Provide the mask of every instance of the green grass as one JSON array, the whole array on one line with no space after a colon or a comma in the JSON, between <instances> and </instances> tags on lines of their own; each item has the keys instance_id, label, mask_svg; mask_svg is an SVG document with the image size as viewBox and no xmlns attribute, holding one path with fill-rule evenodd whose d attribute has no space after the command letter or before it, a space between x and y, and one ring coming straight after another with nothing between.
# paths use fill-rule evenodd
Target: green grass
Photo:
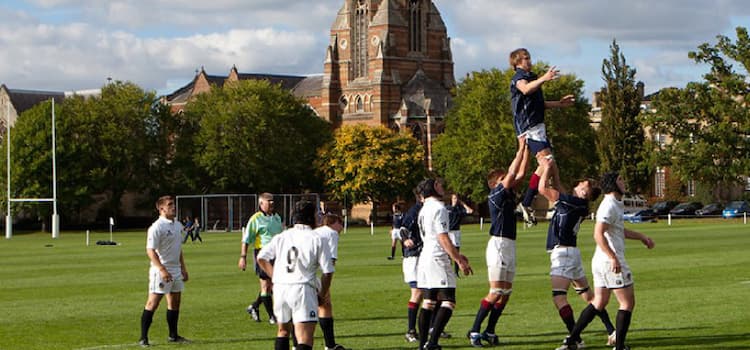
<instances>
[{"instance_id":1,"label":"green grass","mask_svg":"<svg viewBox=\"0 0 750 350\"><path fill-rule=\"evenodd\" d=\"M103 349L136 348L141 310L145 302L148 262L145 253L145 230L137 232L116 232L114 238L121 246L86 246L83 232L63 232L56 241L41 233L17 234L10 240L0 239L0 349ZM750 227L739 220L675 220L672 227L663 222L628 226L654 237L656 249L648 251L637 241L628 241L628 261L634 273L637 304L628 340L633 349L750 349L750 308L747 300L750 293L750 273L747 249L750 244ZM184 251L190 279L183 294L180 333L196 342L185 346L166 345L165 303L160 306L149 335L156 348L223 349L272 349L276 328L266 323L253 323L244 310L259 288L254 273L237 270L240 233L203 233L205 244L186 244ZM404 340L408 288L402 281L400 260L386 261L389 250L388 228L380 226L372 237L368 228L352 229L341 238L338 264L332 288L338 342L355 349L413 349ZM548 276L548 256L544 249L547 223L528 230L519 229L517 273L512 298L498 326L502 349L554 349L566 332L552 304ZM481 297L487 292L484 250L488 235L476 225L465 225L462 252L468 256L477 274L459 280L456 311L447 328L455 337L441 342L446 349L470 348L463 335L471 325ZM583 335L589 349L605 349L602 325L595 320ZM589 263L593 250L592 227L590 222L581 228L581 244L586 270L590 273ZM578 315L584 302L571 296L571 304ZM109 233L95 233L90 241L109 239ZM323 348L319 327L316 331L316 349ZM608 309L613 319L617 308L614 298Z\"/></svg>"}]
</instances>

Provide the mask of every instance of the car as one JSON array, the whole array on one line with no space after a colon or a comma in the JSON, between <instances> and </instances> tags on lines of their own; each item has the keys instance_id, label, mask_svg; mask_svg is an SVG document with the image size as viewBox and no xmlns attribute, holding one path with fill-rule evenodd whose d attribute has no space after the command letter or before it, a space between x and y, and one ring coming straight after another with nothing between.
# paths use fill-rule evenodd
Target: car
<instances>
[{"instance_id":1,"label":"car","mask_svg":"<svg viewBox=\"0 0 750 350\"><path fill-rule=\"evenodd\" d=\"M668 212L673 216L694 216L696 211L702 208L703 204L701 202L697 202L689 202L681 203L676 206Z\"/></svg>"},{"instance_id":2,"label":"car","mask_svg":"<svg viewBox=\"0 0 750 350\"><path fill-rule=\"evenodd\" d=\"M750 206L747 201L733 201L728 203L724 210L723 209L722 215L724 218L741 217L746 213L750 212Z\"/></svg>"},{"instance_id":3,"label":"car","mask_svg":"<svg viewBox=\"0 0 750 350\"><path fill-rule=\"evenodd\" d=\"M656 216L666 216L672 208L673 209L677 204L678 206L679 202L670 200L666 201L663 201L655 203L651 208Z\"/></svg>"},{"instance_id":4,"label":"car","mask_svg":"<svg viewBox=\"0 0 750 350\"><path fill-rule=\"evenodd\" d=\"M723 206L719 203L712 203L705 205L703 208L696 210L696 215L701 216L720 215L722 214Z\"/></svg>"},{"instance_id":5,"label":"car","mask_svg":"<svg viewBox=\"0 0 750 350\"><path fill-rule=\"evenodd\" d=\"M656 222L657 218L652 209L644 209L633 213L629 213L624 215L624 220L632 223L649 222Z\"/></svg>"}]
</instances>

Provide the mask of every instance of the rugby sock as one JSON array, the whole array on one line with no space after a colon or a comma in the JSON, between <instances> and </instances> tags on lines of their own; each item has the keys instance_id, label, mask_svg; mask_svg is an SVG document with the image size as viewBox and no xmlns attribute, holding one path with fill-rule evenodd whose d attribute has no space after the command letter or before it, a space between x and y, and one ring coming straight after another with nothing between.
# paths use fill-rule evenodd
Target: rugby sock
<instances>
[{"instance_id":1,"label":"rugby sock","mask_svg":"<svg viewBox=\"0 0 750 350\"><path fill-rule=\"evenodd\" d=\"M275 350L289 350L290 346L289 338L287 337L277 337L275 342L274 349Z\"/></svg>"},{"instance_id":2,"label":"rugby sock","mask_svg":"<svg viewBox=\"0 0 750 350\"><path fill-rule=\"evenodd\" d=\"M431 322L433 311L425 308L421 308L421 311L419 315L419 330L420 350L426 344L428 339Z\"/></svg>"},{"instance_id":3,"label":"rugby sock","mask_svg":"<svg viewBox=\"0 0 750 350\"><path fill-rule=\"evenodd\" d=\"M578 342L581 340L580 336L582 332L586 327L596 316L600 312L590 303L581 313L578 320L570 334L570 340Z\"/></svg>"},{"instance_id":4,"label":"rugby sock","mask_svg":"<svg viewBox=\"0 0 750 350\"><path fill-rule=\"evenodd\" d=\"M508 296L506 296L502 302L495 303L490 313L487 326L485 330L486 333L495 334L496 326L499 319L502 314L506 304L507 304L507 300Z\"/></svg>"},{"instance_id":5,"label":"rugby sock","mask_svg":"<svg viewBox=\"0 0 750 350\"><path fill-rule=\"evenodd\" d=\"M490 312L492 308L490 302L483 298L481 301L480 307L476 315L475 320L470 332L476 332L478 333L482 323L487 316Z\"/></svg>"},{"instance_id":6,"label":"rugby sock","mask_svg":"<svg viewBox=\"0 0 750 350\"><path fill-rule=\"evenodd\" d=\"M607 311L606 308L599 311L599 315L598 315L605 327L608 335L615 331L615 328L612 323L610 319Z\"/></svg>"},{"instance_id":7,"label":"rugby sock","mask_svg":"<svg viewBox=\"0 0 750 350\"><path fill-rule=\"evenodd\" d=\"M526 207L530 207L532 203L534 198L538 192L538 189L540 177L538 174L534 173L531 176L529 183L529 186L526 192L523 200L522 205Z\"/></svg>"},{"instance_id":8,"label":"rugby sock","mask_svg":"<svg viewBox=\"0 0 750 350\"><path fill-rule=\"evenodd\" d=\"M154 312L150 310L144 309L141 318L141 339L148 339L148 335L149 329L153 319L153 316Z\"/></svg>"},{"instance_id":9,"label":"rugby sock","mask_svg":"<svg viewBox=\"0 0 750 350\"><path fill-rule=\"evenodd\" d=\"M334 348L336 345L334 331L334 321L332 317L324 317L319 318L319 322L323 335L326 348Z\"/></svg>"},{"instance_id":10,"label":"rugby sock","mask_svg":"<svg viewBox=\"0 0 750 350\"><path fill-rule=\"evenodd\" d=\"M625 349L625 340L631 321L632 311L624 310L618 310L616 318L616 349L619 350Z\"/></svg>"},{"instance_id":11,"label":"rugby sock","mask_svg":"<svg viewBox=\"0 0 750 350\"><path fill-rule=\"evenodd\" d=\"M294 348L297 350L311 350L314 348L310 345L304 344L299 344Z\"/></svg>"},{"instance_id":12,"label":"rugby sock","mask_svg":"<svg viewBox=\"0 0 750 350\"><path fill-rule=\"evenodd\" d=\"M395 256L396 247L394 246L391 247L391 251L390 258L392 258L392 260Z\"/></svg>"},{"instance_id":13,"label":"rugby sock","mask_svg":"<svg viewBox=\"0 0 750 350\"><path fill-rule=\"evenodd\" d=\"M267 312L269 316L269 318L274 317L273 310L272 298L272 294L270 293L268 294L261 294L260 298L265 307Z\"/></svg>"},{"instance_id":14,"label":"rugby sock","mask_svg":"<svg viewBox=\"0 0 750 350\"><path fill-rule=\"evenodd\" d=\"M566 305L559 309L558 311L560 316L567 328L569 333L572 332L574 325L575 327L575 322L573 310L569 304L566 304Z\"/></svg>"},{"instance_id":15,"label":"rugby sock","mask_svg":"<svg viewBox=\"0 0 750 350\"><path fill-rule=\"evenodd\" d=\"M408 330L416 330L417 317L419 309L418 307L418 303L412 302L410 301L408 304Z\"/></svg>"},{"instance_id":16,"label":"rugby sock","mask_svg":"<svg viewBox=\"0 0 750 350\"><path fill-rule=\"evenodd\" d=\"M262 301L261 297L261 293L259 292L257 297L255 301L251 304L252 308L256 309L257 310Z\"/></svg>"},{"instance_id":17,"label":"rugby sock","mask_svg":"<svg viewBox=\"0 0 750 350\"><path fill-rule=\"evenodd\" d=\"M445 307L441 307L434 313L436 314L434 323L433 324L434 326L430 334L428 345L437 345L441 335L452 315L453 311L452 309Z\"/></svg>"},{"instance_id":18,"label":"rugby sock","mask_svg":"<svg viewBox=\"0 0 750 350\"><path fill-rule=\"evenodd\" d=\"M169 337L176 338L178 335L177 328L178 330L179 310L171 310L167 309L166 315L169 331Z\"/></svg>"}]
</instances>

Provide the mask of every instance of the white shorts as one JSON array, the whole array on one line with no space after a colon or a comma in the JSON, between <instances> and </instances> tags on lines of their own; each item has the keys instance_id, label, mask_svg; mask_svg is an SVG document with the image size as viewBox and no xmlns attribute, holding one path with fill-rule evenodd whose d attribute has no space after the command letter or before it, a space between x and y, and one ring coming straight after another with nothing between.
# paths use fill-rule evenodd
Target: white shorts
<instances>
[{"instance_id":1,"label":"white shorts","mask_svg":"<svg viewBox=\"0 0 750 350\"><path fill-rule=\"evenodd\" d=\"M456 280L457 278L452 266L451 259L447 256L439 257L423 256L419 258L418 269L418 278L417 282L418 288L423 289L452 288L456 288Z\"/></svg>"},{"instance_id":2,"label":"white shorts","mask_svg":"<svg viewBox=\"0 0 750 350\"><path fill-rule=\"evenodd\" d=\"M414 256L410 257L404 257L402 263L402 269L404 278L404 282L408 284L417 282L417 274L418 256Z\"/></svg>"},{"instance_id":3,"label":"white shorts","mask_svg":"<svg viewBox=\"0 0 750 350\"><path fill-rule=\"evenodd\" d=\"M578 280L586 277L583 267L580 249L576 247L565 247L559 246L554 248L550 254L550 260L551 264L550 271L550 276L557 276L565 278L569 280Z\"/></svg>"},{"instance_id":4,"label":"white shorts","mask_svg":"<svg viewBox=\"0 0 750 350\"><path fill-rule=\"evenodd\" d=\"M459 230L452 230L448 232L449 237L454 247L460 248L461 244L461 231Z\"/></svg>"},{"instance_id":5,"label":"white shorts","mask_svg":"<svg viewBox=\"0 0 750 350\"><path fill-rule=\"evenodd\" d=\"M488 268L488 281L495 281L513 282L515 274L516 260L515 254L516 250L516 241L508 238L492 236L489 241L486 250L486 260Z\"/></svg>"},{"instance_id":6,"label":"white shorts","mask_svg":"<svg viewBox=\"0 0 750 350\"><path fill-rule=\"evenodd\" d=\"M528 129L523 133L519 136L525 135L527 140L530 140L542 143L549 143L548 138L546 134L546 128L544 123L540 123Z\"/></svg>"},{"instance_id":7,"label":"white shorts","mask_svg":"<svg viewBox=\"0 0 750 350\"><path fill-rule=\"evenodd\" d=\"M395 228L391 230L391 239L394 240L400 240L401 238L400 233L400 229L397 229Z\"/></svg>"},{"instance_id":8,"label":"white shorts","mask_svg":"<svg viewBox=\"0 0 750 350\"><path fill-rule=\"evenodd\" d=\"M310 284L274 284L273 288L274 302L274 313L279 323L287 323L293 320L295 323L314 322L318 322L318 291Z\"/></svg>"},{"instance_id":9,"label":"white shorts","mask_svg":"<svg viewBox=\"0 0 750 350\"><path fill-rule=\"evenodd\" d=\"M149 293L160 294L179 293L183 291L184 287L181 271L169 271L172 276L172 282L165 282L162 278L158 268L154 267L150 267L149 272Z\"/></svg>"},{"instance_id":10,"label":"white shorts","mask_svg":"<svg viewBox=\"0 0 750 350\"><path fill-rule=\"evenodd\" d=\"M611 270L609 260L597 261L592 260L592 265L593 283L595 288L602 288L615 289L627 287L633 284L633 280L632 273L626 261L620 261L621 267L621 273L616 273Z\"/></svg>"}]
</instances>

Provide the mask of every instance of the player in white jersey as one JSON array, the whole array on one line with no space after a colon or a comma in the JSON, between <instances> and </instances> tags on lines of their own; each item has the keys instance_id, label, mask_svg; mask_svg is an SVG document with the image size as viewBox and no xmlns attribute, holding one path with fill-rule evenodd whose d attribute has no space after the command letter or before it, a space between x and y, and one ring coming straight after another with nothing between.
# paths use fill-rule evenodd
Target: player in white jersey
<instances>
[{"instance_id":1,"label":"player in white jersey","mask_svg":"<svg viewBox=\"0 0 750 350\"><path fill-rule=\"evenodd\" d=\"M168 342L175 343L185 343L190 342L178 334L177 329L181 297L181 293L184 287L184 282L188 282L188 274L184 261L182 251L182 235L183 227L179 220L175 220L176 214L174 198L170 196L161 196L155 204L160 216L149 228L147 232L147 238L146 251L150 261L149 278L149 295L141 317L141 336L138 344L145 347L149 345L148 332L153 319L153 315L164 295L167 295L167 312L166 316L169 330Z\"/></svg>"},{"instance_id":2,"label":"player in white jersey","mask_svg":"<svg viewBox=\"0 0 750 350\"><path fill-rule=\"evenodd\" d=\"M338 259L338 249L339 235L343 227L343 222L340 216L333 214L325 214L322 218L322 225L314 230L322 239L328 242L331 258L334 265ZM320 304L318 310L319 322L324 338L326 350L348 350L343 346L336 343L334 329L333 308L329 290L329 295L324 299L328 302Z\"/></svg>"},{"instance_id":3,"label":"player in white jersey","mask_svg":"<svg viewBox=\"0 0 750 350\"><path fill-rule=\"evenodd\" d=\"M278 327L275 349L289 349L289 337L292 319L294 323L294 333L297 341L296 350L312 350L315 326L318 321L318 311L319 301L324 304L328 302L330 284L333 276L334 267L330 249L326 240L322 239L312 228L316 221L316 211L314 205L307 201L296 202L293 215L294 227L277 235L258 252L258 262L263 271L271 277L274 285L274 313L277 317ZM323 274L319 284L316 274L319 268ZM277 264L271 264L274 259Z\"/></svg>"},{"instance_id":4,"label":"player in white jersey","mask_svg":"<svg viewBox=\"0 0 750 350\"><path fill-rule=\"evenodd\" d=\"M594 238L597 245L592 262L592 268L595 291L594 300L582 312L573 330L558 350L574 350L578 349L576 342L580 341L580 334L596 315L607 306L611 293L614 292L619 304L619 309L616 317L615 344L615 350L624 350L629 348L625 344L626 337L635 303L632 273L625 259L625 238L640 240L649 250L655 246L651 238L639 232L633 231L625 228L623 217L624 212L622 198L625 191L624 181L617 172L611 172L603 175L600 185L605 196L597 211Z\"/></svg>"},{"instance_id":5,"label":"player in white jersey","mask_svg":"<svg viewBox=\"0 0 750 350\"><path fill-rule=\"evenodd\" d=\"M455 304L456 274L452 268L451 259L455 261L464 274L471 274L472 270L467 258L459 253L453 245L448 235L449 227L448 212L440 199L444 195L443 180L426 179L420 185L425 201L418 218L420 233L424 244L419 258L417 271L418 275L417 286L425 291L419 318L419 327L420 349L440 349L438 341L452 315ZM441 306L435 310L439 301ZM432 321L433 312L436 314Z\"/></svg>"}]
</instances>

